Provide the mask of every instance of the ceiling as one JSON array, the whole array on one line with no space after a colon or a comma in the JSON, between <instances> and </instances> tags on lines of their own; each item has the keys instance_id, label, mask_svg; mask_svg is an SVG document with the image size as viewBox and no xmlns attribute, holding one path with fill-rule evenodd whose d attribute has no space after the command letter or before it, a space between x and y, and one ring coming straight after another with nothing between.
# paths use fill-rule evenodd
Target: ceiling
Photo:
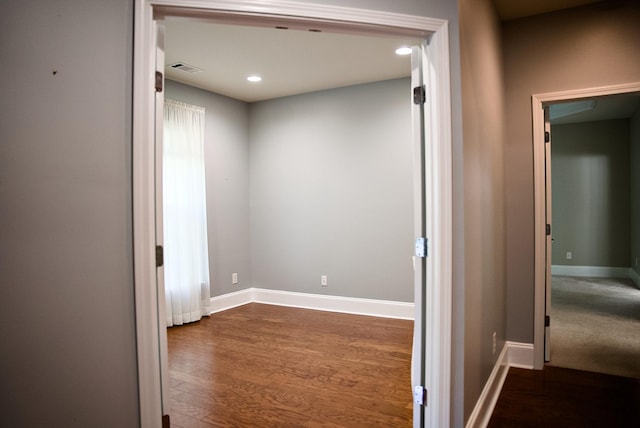
<instances>
[{"instance_id":1,"label":"ceiling","mask_svg":"<svg viewBox=\"0 0 640 428\"><path fill-rule=\"evenodd\" d=\"M586 100L558 103L551 104L550 109L551 125L561 124L575 123L605 120L630 118L636 111L640 110L640 93L621 94L599 97Z\"/></svg>"},{"instance_id":2,"label":"ceiling","mask_svg":"<svg viewBox=\"0 0 640 428\"><path fill-rule=\"evenodd\" d=\"M268 27L257 26L255 21L249 25L238 25L180 17L165 16L165 76L170 79L246 102L254 102L310 92L410 76L411 69L410 56L397 56L394 51L398 46L420 44L420 37L398 36L382 37L371 33L353 34L336 33L334 28L309 27L303 22L279 21L274 18L264 21ZM501 19L506 20L588 4L599 0L493 0ZM172 68L177 62L196 68L195 73ZM264 79L258 83L247 82L246 77L251 74L258 74Z\"/></svg>"}]
</instances>

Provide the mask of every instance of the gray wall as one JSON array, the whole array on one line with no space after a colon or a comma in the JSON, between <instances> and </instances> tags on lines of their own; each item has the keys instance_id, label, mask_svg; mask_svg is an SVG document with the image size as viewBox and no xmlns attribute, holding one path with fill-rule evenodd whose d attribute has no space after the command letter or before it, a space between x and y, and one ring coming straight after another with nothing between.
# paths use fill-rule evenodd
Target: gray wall
<instances>
[{"instance_id":1,"label":"gray wall","mask_svg":"<svg viewBox=\"0 0 640 428\"><path fill-rule=\"evenodd\" d=\"M534 245L533 168L531 95L550 92L640 81L640 4L636 2L606 2L587 7L510 21L503 24L503 39L505 67L507 143L506 148L506 186L508 317L507 339L520 342L533 343L534 297Z\"/></svg>"},{"instance_id":2,"label":"gray wall","mask_svg":"<svg viewBox=\"0 0 640 428\"><path fill-rule=\"evenodd\" d=\"M630 167L631 187L630 192L631 196L630 213L631 218L630 229L631 238L630 247L630 265L639 276L640 274L640 109L638 109L630 120ZM636 286L640 287L639 282Z\"/></svg>"},{"instance_id":3,"label":"gray wall","mask_svg":"<svg viewBox=\"0 0 640 428\"><path fill-rule=\"evenodd\" d=\"M552 125L552 214L553 234L552 265L623 267L629 267L630 247L630 154L629 119L620 119L583 123ZM572 251L572 259L568 260L565 254Z\"/></svg>"},{"instance_id":4,"label":"gray wall","mask_svg":"<svg viewBox=\"0 0 640 428\"><path fill-rule=\"evenodd\" d=\"M249 109L246 103L172 81L167 79L165 97L205 107L205 164L207 207L208 245L211 288L211 295L215 296L251 287L249 203ZM238 285L232 285L231 278L233 272L238 273Z\"/></svg>"},{"instance_id":5,"label":"gray wall","mask_svg":"<svg viewBox=\"0 0 640 428\"><path fill-rule=\"evenodd\" d=\"M464 0L460 2L462 75L464 155L465 269L465 345L464 360L465 421L469 416L492 370L505 341L506 333L505 233L504 154L505 147L504 102L500 24L491 1ZM493 353L492 344L494 331L497 338L497 350Z\"/></svg>"},{"instance_id":6,"label":"gray wall","mask_svg":"<svg viewBox=\"0 0 640 428\"><path fill-rule=\"evenodd\" d=\"M0 55L11 69L0 81L2 112L0 119L0 369L0 425L20 427L134 427L139 424L135 333L132 240L131 137L132 1L71 0L27 1L1 1L0 6Z\"/></svg>"},{"instance_id":7,"label":"gray wall","mask_svg":"<svg viewBox=\"0 0 640 428\"><path fill-rule=\"evenodd\" d=\"M413 146L411 130L411 88L409 78L330 90L250 104L251 255L253 285L262 288L344 296L413 302L412 244L413 240ZM320 287L320 275L328 275L328 287Z\"/></svg>"}]
</instances>

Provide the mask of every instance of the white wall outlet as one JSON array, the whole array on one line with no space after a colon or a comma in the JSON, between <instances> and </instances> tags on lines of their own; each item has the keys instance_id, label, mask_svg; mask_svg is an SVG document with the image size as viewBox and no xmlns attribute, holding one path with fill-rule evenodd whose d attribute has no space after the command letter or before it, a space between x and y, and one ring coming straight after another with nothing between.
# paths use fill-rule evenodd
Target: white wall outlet
<instances>
[{"instance_id":1,"label":"white wall outlet","mask_svg":"<svg viewBox=\"0 0 640 428\"><path fill-rule=\"evenodd\" d=\"M328 286L327 276L325 275L321 275L321 286L326 287Z\"/></svg>"},{"instance_id":2,"label":"white wall outlet","mask_svg":"<svg viewBox=\"0 0 640 428\"><path fill-rule=\"evenodd\" d=\"M492 353L494 354L496 353L497 345L497 335L495 331L494 330L492 337Z\"/></svg>"},{"instance_id":3,"label":"white wall outlet","mask_svg":"<svg viewBox=\"0 0 640 428\"><path fill-rule=\"evenodd\" d=\"M238 284L238 273L232 273L232 284Z\"/></svg>"},{"instance_id":4,"label":"white wall outlet","mask_svg":"<svg viewBox=\"0 0 640 428\"><path fill-rule=\"evenodd\" d=\"M566 251L566 258L567 260L571 260L572 258L572 252L568 251L567 253Z\"/></svg>"}]
</instances>

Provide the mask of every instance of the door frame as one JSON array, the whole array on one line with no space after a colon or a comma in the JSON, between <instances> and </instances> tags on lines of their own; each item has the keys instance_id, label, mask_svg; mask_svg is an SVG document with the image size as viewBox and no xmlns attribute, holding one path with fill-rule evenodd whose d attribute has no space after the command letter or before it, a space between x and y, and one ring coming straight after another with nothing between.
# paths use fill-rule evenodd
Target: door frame
<instances>
[{"instance_id":1,"label":"door frame","mask_svg":"<svg viewBox=\"0 0 640 428\"><path fill-rule=\"evenodd\" d=\"M213 13L224 14L232 19L284 19L301 22L318 22L344 30L362 31L368 29L393 35L406 34L420 35L428 40L423 57L428 61L424 66L427 102L424 114L424 182L426 198L426 235L429 239L429 256L426 260L426 306L416 309L416 315L426 319L426 326L421 339L429 349L424 363L425 387L429 391L424 423L428 427L445 427L450 426L451 376L452 192L452 158L448 21L439 19L378 11L278 0L135 0L133 79L133 247L140 421L143 428L160 426L163 412L161 376L166 376L161 369L162 354L166 353L161 340L163 320L159 320L159 295L156 282L155 251L156 240L155 231L154 102L156 36L156 19L170 15L206 18Z\"/></svg>"},{"instance_id":2,"label":"door frame","mask_svg":"<svg viewBox=\"0 0 640 428\"><path fill-rule=\"evenodd\" d=\"M546 277L547 270L551 269L551 258L547 258L546 247L546 182L544 124L544 106L552 103L577 100L602 96L628 93L640 91L640 82L628 83L547 93L533 94L531 101L532 105L534 184L534 345L533 365L535 369L543 369L545 360L545 316L547 312L546 297L551 291L551 284L547 284Z\"/></svg>"}]
</instances>

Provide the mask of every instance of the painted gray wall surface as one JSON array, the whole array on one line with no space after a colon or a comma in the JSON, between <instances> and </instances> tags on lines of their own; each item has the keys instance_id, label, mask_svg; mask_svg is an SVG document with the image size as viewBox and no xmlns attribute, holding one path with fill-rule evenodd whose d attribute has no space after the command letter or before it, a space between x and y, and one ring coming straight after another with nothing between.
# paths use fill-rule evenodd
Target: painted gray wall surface
<instances>
[{"instance_id":1,"label":"painted gray wall surface","mask_svg":"<svg viewBox=\"0 0 640 428\"><path fill-rule=\"evenodd\" d=\"M640 2L605 2L587 7L510 21L503 24L503 40L505 67L507 140L505 161L506 166L507 272L508 298L507 339L514 341L532 343L534 312L534 243L533 168L531 95L535 94L640 81Z\"/></svg>"},{"instance_id":2,"label":"painted gray wall surface","mask_svg":"<svg viewBox=\"0 0 640 428\"><path fill-rule=\"evenodd\" d=\"M205 169L206 183L208 240L211 291L211 295L215 296L251 287L250 241L249 222L249 109L246 103L172 81L167 80L165 96L171 99L205 107ZM239 284L233 285L231 281L232 273L238 273Z\"/></svg>"},{"instance_id":3,"label":"painted gray wall surface","mask_svg":"<svg viewBox=\"0 0 640 428\"><path fill-rule=\"evenodd\" d=\"M639 276L640 274L640 108L630 120L630 183L631 187L630 191L631 197L630 211L631 219L630 225L631 233L630 265ZM639 288L640 284L636 284Z\"/></svg>"},{"instance_id":4,"label":"painted gray wall surface","mask_svg":"<svg viewBox=\"0 0 640 428\"><path fill-rule=\"evenodd\" d=\"M131 89L133 4L128 0L70 0L30 1L21 0L0 2L0 54L15 70L0 80L0 90L3 94L0 121L0 321L0 425L18 427L61 426L70 427L135 427L139 425L136 357L132 241L131 142Z\"/></svg>"},{"instance_id":5,"label":"painted gray wall surface","mask_svg":"<svg viewBox=\"0 0 640 428\"><path fill-rule=\"evenodd\" d=\"M409 78L325 91L250 104L251 254L253 285L261 288L354 297L413 302L412 251L413 247L413 151ZM320 287L320 275L328 275L328 287Z\"/></svg>"},{"instance_id":6,"label":"painted gray wall surface","mask_svg":"<svg viewBox=\"0 0 640 428\"><path fill-rule=\"evenodd\" d=\"M464 0L460 2L464 159L465 262L466 266L465 285L465 335L464 412L466 421L470 415L495 364L506 337L505 218L504 168L505 133L504 120L504 90L503 85L500 22L491 1ZM494 331L497 337L497 348L494 354L492 347Z\"/></svg>"},{"instance_id":7,"label":"painted gray wall surface","mask_svg":"<svg viewBox=\"0 0 640 428\"><path fill-rule=\"evenodd\" d=\"M623 267L629 267L630 241L630 152L629 119L620 119L584 123L552 125L552 226L553 232L552 265ZM572 259L566 259L566 252L572 252Z\"/></svg>"}]
</instances>

